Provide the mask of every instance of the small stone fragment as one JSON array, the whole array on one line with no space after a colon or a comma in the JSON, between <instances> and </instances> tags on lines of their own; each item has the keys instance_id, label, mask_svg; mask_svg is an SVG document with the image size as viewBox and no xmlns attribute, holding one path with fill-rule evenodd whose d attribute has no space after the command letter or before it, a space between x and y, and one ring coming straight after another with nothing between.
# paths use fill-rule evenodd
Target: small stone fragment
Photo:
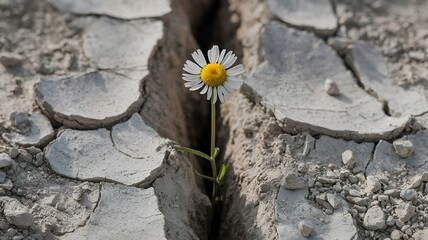
<instances>
[{"instance_id":1,"label":"small stone fragment","mask_svg":"<svg viewBox=\"0 0 428 240\"><path fill-rule=\"evenodd\" d=\"M6 173L2 171L0 171L0 183L4 183L6 180Z\"/></svg>"},{"instance_id":2,"label":"small stone fragment","mask_svg":"<svg viewBox=\"0 0 428 240\"><path fill-rule=\"evenodd\" d=\"M370 193L370 192L374 193L378 192L381 188L381 185L378 179L375 177L371 175L369 175L366 180L366 185L365 189L364 189L366 193Z\"/></svg>"},{"instance_id":3,"label":"small stone fragment","mask_svg":"<svg viewBox=\"0 0 428 240\"><path fill-rule=\"evenodd\" d=\"M341 207L341 203L340 199L333 194L329 193L326 194L326 195L328 203L335 209L337 209Z\"/></svg>"},{"instance_id":4,"label":"small stone fragment","mask_svg":"<svg viewBox=\"0 0 428 240\"><path fill-rule=\"evenodd\" d=\"M325 81L324 88L327 94L329 94L331 96L337 96L341 94L338 86L337 83L332 80L328 78Z\"/></svg>"},{"instance_id":5,"label":"small stone fragment","mask_svg":"<svg viewBox=\"0 0 428 240\"><path fill-rule=\"evenodd\" d=\"M284 179L283 183L283 187L287 189L293 190L297 189L301 189L307 186L305 184L300 182L298 178L296 173L292 172L289 173L288 172Z\"/></svg>"},{"instance_id":6,"label":"small stone fragment","mask_svg":"<svg viewBox=\"0 0 428 240\"><path fill-rule=\"evenodd\" d=\"M18 227L22 228L26 228L32 226L33 222L33 217L28 208L15 199L7 197L1 197L0 199L4 204L4 208L3 212L7 220L12 224Z\"/></svg>"},{"instance_id":7,"label":"small stone fragment","mask_svg":"<svg viewBox=\"0 0 428 240\"><path fill-rule=\"evenodd\" d=\"M393 216L388 216L387 221L386 222L387 226L394 226L395 224L395 220Z\"/></svg>"},{"instance_id":8,"label":"small stone fragment","mask_svg":"<svg viewBox=\"0 0 428 240\"><path fill-rule=\"evenodd\" d=\"M407 203L402 203L397 206L395 210L395 212L400 221L405 222L409 221L413 216L415 214L416 208L409 202Z\"/></svg>"},{"instance_id":9,"label":"small stone fragment","mask_svg":"<svg viewBox=\"0 0 428 240\"><path fill-rule=\"evenodd\" d=\"M366 229L371 230L379 230L384 228L386 224L385 221L385 215L381 208L378 206L373 206L375 207L371 207L367 212L364 217L363 225Z\"/></svg>"},{"instance_id":10,"label":"small stone fragment","mask_svg":"<svg viewBox=\"0 0 428 240\"><path fill-rule=\"evenodd\" d=\"M409 53L409 57L414 60L420 61L424 61L425 59L425 53L422 51L410 51Z\"/></svg>"},{"instance_id":11,"label":"small stone fragment","mask_svg":"<svg viewBox=\"0 0 428 240\"><path fill-rule=\"evenodd\" d=\"M391 236L391 240L400 240L402 238L403 234L404 233L399 230L394 230L393 232L392 230Z\"/></svg>"},{"instance_id":12,"label":"small stone fragment","mask_svg":"<svg viewBox=\"0 0 428 240\"><path fill-rule=\"evenodd\" d=\"M428 172L424 172L421 176L421 181L426 182L428 182Z\"/></svg>"},{"instance_id":13,"label":"small stone fragment","mask_svg":"<svg viewBox=\"0 0 428 240\"><path fill-rule=\"evenodd\" d=\"M5 182L0 184L0 187L1 189L10 190L13 188L13 184L11 180L9 179L8 178Z\"/></svg>"},{"instance_id":14,"label":"small stone fragment","mask_svg":"<svg viewBox=\"0 0 428 240\"><path fill-rule=\"evenodd\" d=\"M83 189L79 188L81 187L76 187L73 191L72 196L74 200L79 201L83 199L83 193L84 193Z\"/></svg>"},{"instance_id":15,"label":"small stone fragment","mask_svg":"<svg viewBox=\"0 0 428 240\"><path fill-rule=\"evenodd\" d=\"M347 195L346 200L354 204L356 204L362 206L367 206L368 202L367 203L367 199L359 197L354 197L348 196Z\"/></svg>"},{"instance_id":16,"label":"small stone fragment","mask_svg":"<svg viewBox=\"0 0 428 240\"><path fill-rule=\"evenodd\" d=\"M409 201L413 199L417 196L417 192L413 189L406 189L401 191L400 196L401 198L407 201Z\"/></svg>"},{"instance_id":17,"label":"small stone fragment","mask_svg":"<svg viewBox=\"0 0 428 240\"><path fill-rule=\"evenodd\" d=\"M396 153L396 154L402 158L406 158L410 156L413 152L413 143L408 140L397 140L393 142L393 146Z\"/></svg>"},{"instance_id":18,"label":"small stone fragment","mask_svg":"<svg viewBox=\"0 0 428 240\"><path fill-rule=\"evenodd\" d=\"M0 168L2 168L9 167L11 164L12 160L10 156L8 154L4 153L0 153Z\"/></svg>"},{"instance_id":19,"label":"small stone fragment","mask_svg":"<svg viewBox=\"0 0 428 240\"><path fill-rule=\"evenodd\" d=\"M13 147L13 148L10 149L9 156L13 159L15 159L19 154L18 148Z\"/></svg>"},{"instance_id":20,"label":"small stone fragment","mask_svg":"<svg viewBox=\"0 0 428 240\"><path fill-rule=\"evenodd\" d=\"M42 152L42 150L33 146L29 147L27 150L30 154L34 156L35 155L41 152Z\"/></svg>"},{"instance_id":21,"label":"small stone fragment","mask_svg":"<svg viewBox=\"0 0 428 240\"><path fill-rule=\"evenodd\" d=\"M326 193L322 193L320 194L315 197L315 201L322 206L327 209L328 209L332 210L333 208L329 203L328 201L327 203Z\"/></svg>"},{"instance_id":22,"label":"small stone fragment","mask_svg":"<svg viewBox=\"0 0 428 240\"><path fill-rule=\"evenodd\" d=\"M44 156L43 152L41 152L37 154L35 158L34 164L37 166L41 166L43 164L44 160L43 161Z\"/></svg>"},{"instance_id":23,"label":"small stone fragment","mask_svg":"<svg viewBox=\"0 0 428 240\"><path fill-rule=\"evenodd\" d=\"M351 150L347 150L342 153L342 161L346 167L347 166L350 170L354 166L356 162L354 158L353 153Z\"/></svg>"},{"instance_id":24,"label":"small stone fragment","mask_svg":"<svg viewBox=\"0 0 428 240\"><path fill-rule=\"evenodd\" d=\"M312 233L314 229L314 228L305 222L304 221L300 221L298 227L300 231L304 237L309 237Z\"/></svg>"},{"instance_id":25,"label":"small stone fragment","mask_svg":"<svg viewBox=\"0 0 428 240\"><path fill-rule=\"evenodd\" d=\"M23 59L22 56L19 55L14 53L8 53L4 52L0 54L0 62L4 67L9 68L13 68L17 66L21 63Z\"/></svg>"}]
</instances>

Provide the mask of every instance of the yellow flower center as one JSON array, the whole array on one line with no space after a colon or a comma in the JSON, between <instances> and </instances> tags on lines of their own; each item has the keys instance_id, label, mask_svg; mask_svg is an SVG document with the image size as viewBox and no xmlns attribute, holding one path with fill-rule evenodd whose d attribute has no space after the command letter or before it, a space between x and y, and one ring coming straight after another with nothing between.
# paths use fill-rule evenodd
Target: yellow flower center
<instances>
[{"instance_id":1,"label":"yellow flower center","mask_svg":"<svg viewBox=\"0 0 428 240\"><path fill-rule=\"evenodd\" d=\"M226 71L224 67L222 65L214 63L213 65L212 63L205 66L204 66L200 74L200 77L203 83L211 87L216 87L222 85L226 80Z\"/></svg>"}]
</instances>

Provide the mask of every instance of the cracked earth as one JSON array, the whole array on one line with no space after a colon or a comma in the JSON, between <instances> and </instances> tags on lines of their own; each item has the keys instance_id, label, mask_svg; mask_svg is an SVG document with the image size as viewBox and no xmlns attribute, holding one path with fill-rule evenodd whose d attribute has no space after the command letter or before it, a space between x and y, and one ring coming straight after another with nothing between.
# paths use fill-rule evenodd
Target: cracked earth
<instances>
[{"instance_id":1,"label":"cracked earth","mask_svg":"<svg viewBox=\"0 0 428 240\"><path fill-rule=\"evenodd\" d=\"M0 240L41 239L136 239L282 239L339 239L428 240L428 48L428 3L422 0L364 1L340 0L223 0L218 2L206 0L145 0L141 1L95 0L0 0ZM220 115L217 119L218 139L221 148L220 159L229 168L221 193L224 199L214 232L209 229L210 192L202 180L194 176L192 167L205 171L197 158L173 151L172 144L201 148L209 116L204 97L186 90L181 79L182 65L195 49L216 44L237 52L246 69L243 86L219 106Z\"/></svg>"}]
</instances>

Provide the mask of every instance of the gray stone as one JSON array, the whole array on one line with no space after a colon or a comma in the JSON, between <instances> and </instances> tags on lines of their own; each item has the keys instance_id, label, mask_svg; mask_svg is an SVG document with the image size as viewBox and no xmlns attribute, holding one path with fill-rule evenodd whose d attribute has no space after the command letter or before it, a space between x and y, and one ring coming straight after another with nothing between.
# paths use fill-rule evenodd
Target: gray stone
<instances>
[{"instance_id":1,"label":"gray stone","mask_svg":"<svg viewBox=\"0 0 428 240\"><path fill-rule=\"evenodd\" d=\"M367 176L366 182L366 186L364 190L365 190L366 193L370 193L370 192L374 193L378 192L381 188L381 185L378 178L375 177L370 175L371 176Z\"/></svg>"},{"instance_id":2,"label":"gray stone","mask_svg":"<svg viewBox=\"0 0 428 240\"><path fill-rule=\"evenodd\" d=\"M32 146L41 147L45 146L53 139L54 135L54 131L52 126L50 122L43 114L34 113L28 118L31 122L31 129L27 132L19 132L3 133L2 136L6 141L20 145L25 146Z\"/></svg>"},{"instance_id":3,"label":"gray stone","mask_svg":"<svg viewBox=\"0 0 428 240\"><path fill-rule=\"evenodd\" d=\"M308 189L294 190L287 190L281 187L276 202L276 216L278 224L277 229L279 239L285 240L298 239L303 239L302 235L297 226L301 220L312 226L316 226L316 229L310 237L314 239L354 239L357 235L357 231L355 225L354 227L352 216L348 213L347 204L342 204L342 207L335 211L331 215L327 215L321 210L311 205L305 198L308 192Z\"/></svg>"},{"instance_id":4,"label":"gray stone","mask_svg":"<svg viewBox=\"0 0 428 240\"><path fill-rule=\"evenodd\" d=\"M405 158L409 157L413 152L413 146L412 141L399 139L394 141L393 144L394 149L398 156Z\"/></svg>"},{"instance_id":5,"label":"gray stone","mask_svg":"<svg viewBox=\"0 0 428 240\"><path fill-rule=\"evenodd\" d=\"M405 189L401 191L400 196L403 199L407 201L409 201L413 199L417 196L417 192L413 189Z\"/></svg>"},{"instance_id":6,"label":"gray stone","mask_svg":"<svg viewBox=\"0 0 428 240\"><path fill-rule=\"evenodd\" d=\"M107 183L101 183L101 188L99 204L85 225L77 229L71 233L67 233L59 238L65 240L96 239L101 239L112 240L125 238L130 240L145 239L166 239L164 228L165 222L164 217L159 208L158 201L153 188L143 189Z\"/></svg>"},{"instance_id":7,"label":"gray stone","mask_svg":"<svg viewBox=\"0 0 428 240\"><path fill-rule=\"evenodd\" d=\"M423 172L425 173L422 173L421 177L421 181L426 182L428 182L428 172Z\"/></svg>"},{"instance_id":8,"label":"gray stone","mask_svg":"<svg viewBox=\"0 0 428 240\"><path fill-rule=\"evenodd\" d=\"M428 101L424 96L413 90L406 90L394 84L392 80L388 76L387 70L382 53L379 49L371 46L367 43L360 41L355 44L353 49L346 54L346 61L356 74L358 77L360 82L363 84L367 91L372 91L380 99L386 101L390 112L394 116L398 117L402 116L419 115L427 111L428 111Z\"/></svg>"},{"instance_id":9,"label":"gray stone","mask_svg":"<svg viewBox=\"0 0 428 240\"><path fill-rule=\"evenodd\" d=\"M353 45L353 41L347 38L339 37L330 37L327 42L332 48L336 50L339 55L343 55L346 54L347 51L351 49Z\"/></svg>"},{"instance_id":10,"label":"gray stone","mask_svg":"<svg viewBox=\"0 0 428 240\"><path fill-rule=\"evenodd\" d=\"M405 222L409 221L413 216L415 214L416 208L409 202L407 203L402 203L397 206L395 210L395 212L400 221Z\"/></svg>"},{"instance_id":11,"label":"gray stone","mask_svg":"<svg viewBox=\"0 0 428 240\"><path fill-rule=\"evenodd\" d=\"M328 0L291 0L287 1L275 0L268 0L268 9L277 17L288 24L292 25L296 27L310 30L322 35L330 35L334 33L337 27L337 19L333 10L332 3Z\"/></svg>"},{"instance_id":12,"label":"gray stone","mask_svg":"<svg viewBox=\"0 0 428 240\"><path fill-rule=\"evenodd\" d=\"M351 150L347 150L342 153L342 160L343 164L349 168L350 169L352 169L354 166L356 162L354 158L353 153Z\"/></svg>"},{"instance_id":13,"label":"gray stone","mask_svg":"<svg viewBox=\"0 0 428 240\"><path fill-rule=\"evenodd\" d=\"M425 166L428 161L428 149L425 147L428 146L428 131L419 131L415 134L407 136L409 140L413 143L414 149L414 153L404 161L396 154L393 145L388 142L381 140L376 146L373 157L373 161L371 161L367 167L366 175L374 175L378 173L386 171L392 174L402 173L402 167L404 166L407 168L412 169L412 173L417 174L421 174L428 170Z\"/></svg>"},{"instance_id":14,"label":"gray stone","mask_svg":"<svg viewBox=\"0 0 428 240\"><path fill-rule=\"evenodd\" d=\"M19 154L18 148L14 147L10 149L9 156L13 159L15 159Z\"/></svg>"},{"instance_id":15,"label":"gray stone","mask_svg":"<svg viewBox=\"0 0 428 240\"><path fill-rule=\"evenodd\" d=\"M9 167L11 164L13 160L11 158L8 154L4 153L0 153L0 168L2 168Z\"/></svg>"},{"instance_id":16,"label":"gray stone","mask_svg":"<svg viewBox=\"0 0 428 240\"><path fill-rule=\"evenodd\" d=\"M136 111L140 108L142 101L140 90L140 82L112 72L106 71L88 73L77 77L64 78L59 80L42 80L35 85L36 99L39 105L47 114L58 122L70 127L76 128L87 129L99 127L109 126Z\"/></svg>"},{"instance_id":17,"label":"gray stone","mask_svg":"<svg viewBox=\"0 0 428 240\"><path fill-rule=\"evenodd\" d=\"M368 94L358 86L352 75L345 67L342 61L332 49L321 40L309 33L290 29L277 22L271 22L266 25L262 38L265 61L259 65L255 71L244 84L243 91L247 96L258 101L272 111L278 120L284 122L285 131L309 131L347 139L368 140L391 138L400 133L408 121L410 117L393 118L386 115L382 110L383 106L378 100ZM324 81L328 78L336 82L342 94L333 98L324 92Z\"/></svg>"},{"instance_id":18,"label":"gray stone","mask_svg":"<svg viewBox=\"0 0 428 240\"><path fill-rule=\"evenodd\" d=\"M415 239L413 240L424 240L428 239L428 228L424 228L423 230L418 230L411 236Z\"/></svg>"},{"instance_id":19,"label":"gray stone","mask_svg":"<svg viewBox=\"0 0 428 240\"><path fill-rule=\"evenodd\" d=\"M340 95L340 91L338 86L337 85L334 81L330 79L326 79L324 87L325 92L331 96L338 96Z\"/></svg>"},{"instance_id":20,"label":"gray stone","mask_svg":"<svg viewBox=\"0 0 428 240\"><path fill-rule=\"evenodd\" d=\"M341 206L342 202L336 195L329 193L327 193L326 196L328 203L335 209L339 209Z\"/></svg>"},{"instance_id":21,"label":"gray stone","mask_svg":"<svg viewBox=\"0 0 428 240\"><path fill-rule=\"evenodd\" d=\"M129 20L129 19L133 19L151 17L160 17L170 12L171 9L169 0L145 0L141 1L111 0L87 0L83 1L65 0L49 0L50 3L56 8L62 11L82 15L90 14L103 15Z\"/></svg>"},{"instance_id":22,"label":"gray stone","mask_svg":"<svg viewBox=\"0 0 428 240\"><path fill-rule=\"evenodd\" d=\"M5 182L6 180L6 176L7 176L5 172L4 171L0 171L0 184Z\"/></svg>"},{"instance_id":23,"label":"gray stone","mask_svg":"<svg viewBox=\"0 0 428 240\"><path fill-rule=\"evenodd\" d=\"M11 53L4 52L0 54L0 62L4 67L9 68L13 68L17 66L22 63L23 58L20 54Z\"/></svg>"},{"instance_id":24,"label":"gray stone","mask_svg":"<svg viewBox=\"0 0 428 240\"><path fill-rule=\"evenodd\" d=\"M61 175L76 179L84 180L101 181L105 180L119 182L128 185L142 184L147 185L160 173L161 166L165 155L165 150L157 149L163 141L151 128L147 126L138 114L134 114L127 122L119 124L113 127L111 131L103 129L85 131L69 130L62 132L57 139L47 146L45 153L45 157L54 171Z\"/></svg>"},{"instance_id":25,"label":"gray stone","mask_svg":"<svg viewBox=\"0 0 428 240\"><path fill-rule=\"evenodd\" d=\"M369 230L379 230L383 229L386 225L385 219L385 215L381 208L379 206L376 206L369 208L364 217L363 225L364 227L365 228Z\"/></svg>"},{"instance_id":26,"label":"gray stone","mask_svg":"<svg viewBox=\"0 0 428 240\"><path fill-rule=\"evenodd\" d=\"M1 189L10 190L13 188L13 184L11 180L10 179L6 179L5 182L1 183L0 182L0 187Z\"/></svg>"},{"instance_id":27,"label":"gray stone","mask_svg":"<svg viewBox=\"0 0 428 240\"><path fill-rule=\"evenodd\" d=\"M412 59L419 61L424 61L425 59L425 53L422 51L410 51L409 53L409 57Z\"/></svg>"},{"instance_id":28,"label":"gray stone","mask_svg":"<svg viewBox=\"0 0 428 240\"><path fill-rule=\"evenodd\" d=\"M4 206L3 207L3 213L6 218L9 222L10 223L16 226L21 228L25 228L29 227L33 225L33 217L28 208L20 203L18 200L8 197L0 197L0 202L3 202Z\"/></svg>"},{"instance_id":29,"label":"gray stone","mask_svg":"<svg viewBox=\"0 0 428 240\"><path fill-rule=\"evenodd\" d=\"M301 189L306 187L306 184L303 183L299 181L299 180L296 173L292 172L288 172L285 177L282 185L284 188L292 190L297 189Z\"/></svg>"},{"instance_id":30,"label":"gray stone","mask_svg":"<svg viewBox=\"0 0 428 240\"><path fill-rule=\"evenodd\" d=\"M403 234L404 233L399 230L393 230L391 233L391 239L394 240L400 240L403 235Z\"/></svg>"},{"instance_id":31,"label":"gray stone","mask_svg":"<svg viewBox=\"0 0 428 240\"><path fill-rule=\"evenodd\" d=\"M315 201L322 206L327 209L328 209L332 210L333 208L327 200L327 197L326 193L322 193L320 194L315 197Z\"/></svg>"},{"instance_id":32,"label":"gray stone","mask_svg":"<svg viewBox=\"0 0 428 240\"><path fill-rule=\"evenodd\" d=\"M11 122L11 125L17 129L22 133L25 133L31 130L31 123L32 125L31 115L25 112L12 112L9 117Z\"/></svg>"},{"instance_id":33,"label":"gray stone","mask_svg":"<svg viewBox=\"0 0 428 240\"><path fill-rule=\"evenodd\" d=\"M31 146L31 147L26 150L30 153L30 154L34 156L34 155L38 155L37 154L42 152L42 150L33 146Z\"/></svg>"},{"instance_id":34,"label":"gray stone","mask_svg":"<svg viewBox=\"0 0 428 240\"><path fill-rule=\"evenodd\" d=\"M304 221L300 221L298 227L301 233L304 237L308 237L313 233L314 229L314 228L305 222Z\"/></svg>"}]
</instances>

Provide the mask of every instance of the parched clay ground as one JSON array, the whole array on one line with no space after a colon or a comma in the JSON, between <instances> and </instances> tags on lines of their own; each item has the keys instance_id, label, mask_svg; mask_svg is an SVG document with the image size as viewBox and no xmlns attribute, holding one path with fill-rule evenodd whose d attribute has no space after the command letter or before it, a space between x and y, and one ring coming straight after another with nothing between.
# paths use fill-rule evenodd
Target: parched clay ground
<instances>
[{"instance_id":1,"label":"parched clay ground","mask_svg":"<svg viewBox=\"0 0 428 240\"><path fill-rule=\"evenodd\" d=\"M153 0L131 1L107 0L0 0L0 240L41 239L130 239L223 239L227 240L268 239L339 239L428 240L428 37L428 3L423 0L286 0L223 0L217 4L207 0ZM178 143L184 146L203 147L209 118L204 98L185 89L181 79L182 65L194 50L209 43L218 43L237 52L247 70L242 88L233 94L219 107L218 140L221 150L220 158L228 167L227 178L221 190L224 199L217 232L209 232L210 201L202 181L194 176L192 166L201 170L196 158L175 152L171 145ZM211 39L198 35L208 32Z\"/></svg>"}]
</instances>

